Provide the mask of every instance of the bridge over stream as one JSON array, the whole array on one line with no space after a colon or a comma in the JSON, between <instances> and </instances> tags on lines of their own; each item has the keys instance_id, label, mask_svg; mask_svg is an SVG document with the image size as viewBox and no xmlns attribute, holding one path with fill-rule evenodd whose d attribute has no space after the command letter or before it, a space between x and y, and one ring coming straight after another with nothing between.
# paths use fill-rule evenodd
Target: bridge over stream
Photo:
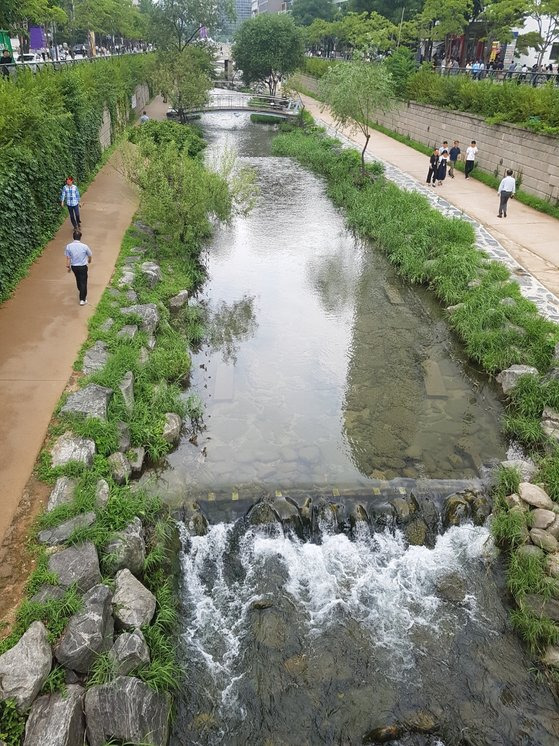
<instances>
[{"instance_id":1,"label":"bridge over stream","mask_svg":"<svg viewBox=\"0 0 559 746\"><path fill-rule=\"evenodd\" d=\"M186 117L213 111L247 111L281 118L286 120L297 116L304 107L304 105L298 96L285 97L243 93L238 91L226 90L216 87L210 92L207 103L203 106L190 108L185 111ZM178 112L171 108L167 114L170 119L178 116Z\"/></svg>"}]
</instances>

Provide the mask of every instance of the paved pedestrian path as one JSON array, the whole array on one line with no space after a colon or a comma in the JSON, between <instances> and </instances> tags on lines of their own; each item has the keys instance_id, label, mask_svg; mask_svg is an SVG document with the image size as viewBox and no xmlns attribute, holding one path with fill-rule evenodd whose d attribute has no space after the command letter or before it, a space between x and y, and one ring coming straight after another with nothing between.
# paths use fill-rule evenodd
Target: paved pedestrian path
<instances>
[{"instance_id":1,"label":"paved pedestrian path","mask_svg":"<svg viewBox=\"0 0 559 746\"><path fill-rule=\"evenodd\" d=\"M437 202L447 202L458 210L454 214L464 213L485 228L486 236L498 242L515 261L553 295L559 297L559 221L513 200L509 203L507 219L497 219L498 199L496 191L473 179L466 180L463 174L458 172L454 180L447 178L442 187L430 188ZM372 130L367 153L395 167L404 176L408 175L419 185L425 184L428 167L428 157L382 133ZM305 106L318 123L330 127L335 127L334 120L328 111L321 111L321 104L311 97L302 95ZM342 128L338 131L361 148L365 142L361 133L355 134L347 128ZM529 278L524 277L524 283L529 282ZM556 313L546 313L553 318ZM492 247L498 252L499 246ZM475 140L475 131L471 135Z\"/></svg>"},{"instance_id":2,"label":"paved pedestrian path","mask_svg":"<svg viewBox=\"0 0 559 746\"><path fill-rule=\"evenodd\" d=\"M0 306L0 486L0 543L14 515L44 439L54 409L72 372L72 365L87 335L87 324L112 274L124 235L138 206L137 195L119 169L119 154L118 149L99 172L83 197L82 220L83 240L92 247L93 259L89 272L88 305L79 306L74 275L65 269L64 247L71 239L71 225L68 218L7 302ZM147 107L148 115L162 117L166 108L159 99Z\"/></svg>"}]
</instances>

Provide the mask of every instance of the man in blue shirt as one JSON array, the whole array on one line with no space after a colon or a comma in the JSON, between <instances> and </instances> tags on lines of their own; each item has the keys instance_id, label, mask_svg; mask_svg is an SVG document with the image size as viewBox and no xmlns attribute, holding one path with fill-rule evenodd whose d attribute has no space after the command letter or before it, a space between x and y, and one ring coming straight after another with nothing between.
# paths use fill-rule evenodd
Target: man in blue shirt
<instances>
[{"instance_id":1,"label":"man in blue shirt","mask_svg":"<svg viewBox=\"0 0 559 746\"><path fill-rule=\"evenodd\" d=\"M78 188L74 183L73 177L69 176L66 180L66 183L62 189L60 197L62 208L66 202L69 214L74 230L80 228L81 224L80 213L79 209L80 203L80 194Z\"/></svg>"},{"instance_id":2,"label":"man in blue shirt","mask_svg":"<svg viewBox=\"0 0 559 746\"><path fill-rule=\"evenodd\" d=\"M77 229L73 233L73 241L66 246L65 253L67 271L74 273L79 294L79 304L84 306L87 302L88 265L92 262L92 253L89 247L85 243L81 242L82 233Z\"/></svg>"}]
</instances>

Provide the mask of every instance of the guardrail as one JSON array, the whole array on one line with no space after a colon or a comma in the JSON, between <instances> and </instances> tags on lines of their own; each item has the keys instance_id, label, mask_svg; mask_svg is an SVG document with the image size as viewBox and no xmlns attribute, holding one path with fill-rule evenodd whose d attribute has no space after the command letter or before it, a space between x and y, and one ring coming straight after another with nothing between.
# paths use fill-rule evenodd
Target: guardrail
<instances>
[{"instance_id":1,"label":"guardrail","mask_svg":"<svg viewBox=\"0 0 559 746\"><path fill-rule=\"evenodd\" d=\"M507 69L499 70L494 69L474 70L462 67L457 68L447 67L445 68L437 67L433 69L433 73L448 77L452 77L458 75L466 76L474 80L491 80L497 82L515 82L518 84L528 84L535 87L551 83L559 87L559 71L554 72L544 71L533 71L529 69L527 71L517 70L511 71Z\"/></svg>"},{"instance_id":2,"label":"guardrail","mask_svg":"<svg viewBox=\"0 0 559 746\"><path fill-rule=\"evenodd\" d=\"M304 106L300 97L291 97L287 98L262 95L215 91L210 94L207 102L204 106L187 109L184 113L191 114L223 110L233 111L242 110L263 113L268 113L289 118L297 115ZM167 116L172 117L177 115L172 109Z\"/></svg>"},{"instance_id":3,"label":"guardrail","mask_svg":"<svg viewBox=\"0 0 559 746\"><path fill-rule=\"evenodd\" d=\"M63 60L54 60L50 59L37 61L23 62L18 62L10 64L0 64L0 71L4 78L12 77L16 77L19 71L26 70L36 73L46 69L52 69L57 70L64 69L70 66L82 64L95 63L101 60L108 60L132 55L147 54L154 50L144 51L118 53L80 58L79 59L71 58Z\"/></svg>"}]
</instances>

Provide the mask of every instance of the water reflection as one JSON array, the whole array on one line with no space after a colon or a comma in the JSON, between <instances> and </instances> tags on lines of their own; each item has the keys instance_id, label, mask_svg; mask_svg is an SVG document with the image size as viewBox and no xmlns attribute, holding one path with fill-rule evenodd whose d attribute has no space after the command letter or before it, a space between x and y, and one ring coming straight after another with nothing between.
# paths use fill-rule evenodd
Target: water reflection
<instances>
[{"instance_id":1,"label":"water reflection","mask_svg":"<svg viewBox=\"0 0 559 746\"><path fill-rule=\"evenodd\" d=\"M366 487L374 476L472 477L484 460L504 455L498 424L500 406L492 390L465 370L439 309L429 295L403 285L381 253L355 239L328 198L321 180L289 160L269 156L270 132L236 116L208 115L203 122L211 148L234 144L244 161L258 170L260 202L248 217L239 217L218 230L208 250L208 281L201 292L210 318L208 342L193 361L192 388L204 398L206 428L194 444L185 439L169 458L169 466L158 476L157 490L171 500L212 490L237 490L256 485L264 488L303 487Z\"/></svg>"}]
</instances>

